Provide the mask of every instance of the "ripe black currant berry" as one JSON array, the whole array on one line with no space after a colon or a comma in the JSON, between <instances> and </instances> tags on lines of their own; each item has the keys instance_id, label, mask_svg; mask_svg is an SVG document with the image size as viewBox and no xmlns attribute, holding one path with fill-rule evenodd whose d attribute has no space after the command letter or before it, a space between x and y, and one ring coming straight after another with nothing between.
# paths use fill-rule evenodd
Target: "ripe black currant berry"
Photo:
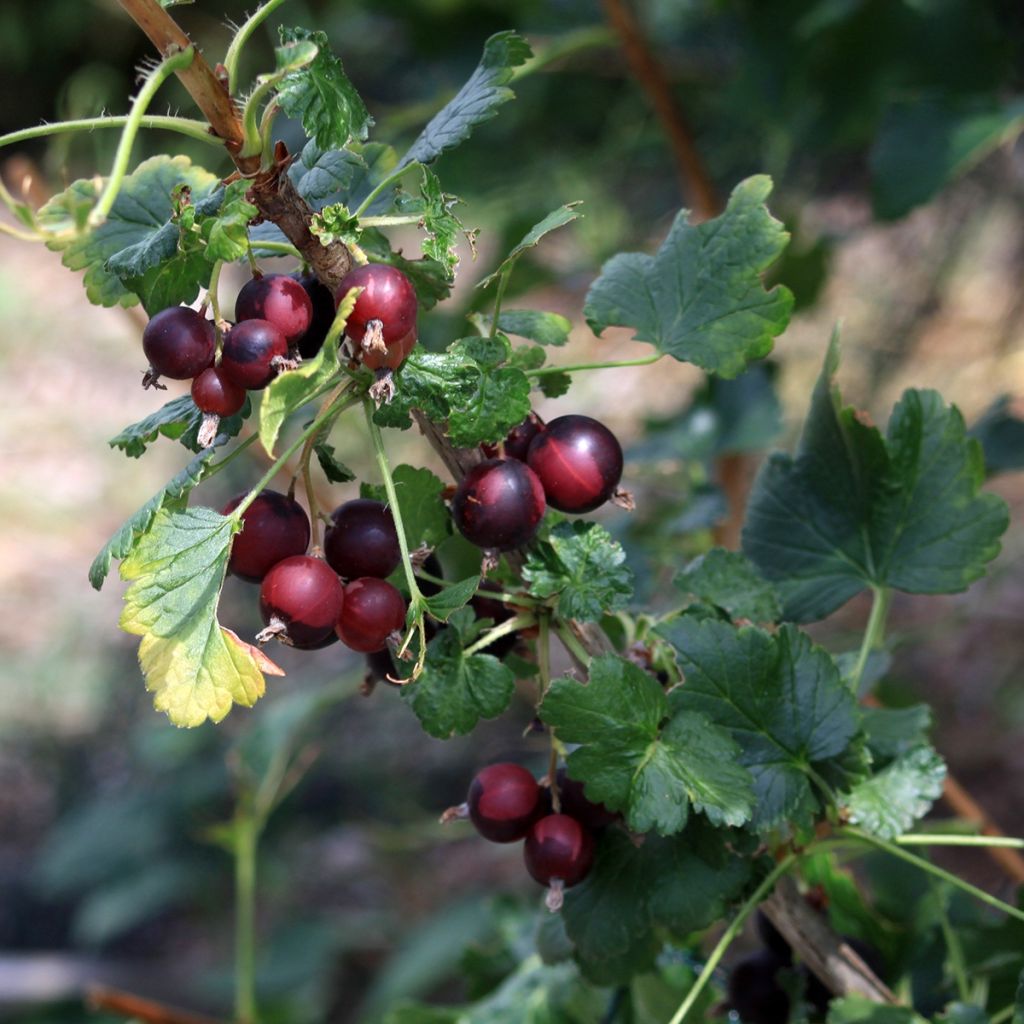
<instances>
[{"instance_id":1,"label":"ripe black currant berry","mask_svg":"<svg viewBox=\"0 0 1024 1024\"><path fill-rule=\"evenodd\" d=\"M505 605L502 601L484 596L479 592L494 591L500 592L500 587L488 582L483 582L480 587L480 591L471 599L470 604L478 618L484 618L491 619L496 626L514 617L516 613ZM518 638L516 632L497 639L481 650L497 658L504 658L514 647Z\"/></svg>"},{"instance_id":2,"label":"ripe black currant berry","mask_svg":"<svg viewBox=\"0 0 1024 1024\"><path fill-rule=\"evenodd\" d=\"M738 962L730 972L728 980L728 1005L739 1014L744 1024L786 1024L789 1018L790 998L777 980L778 972L787 964L771 950L762 950Z\"/></svg>"},{"instance_id":3,"label":"ripe black currant berry","mask_svg":"<svg viewBox=\"0 0 1024 1024\"><path fill-rule=\"evenodd\" d=\"M303 286L289 275L271 274L253 278L243 286L236 299L235 317L238 322L257 319L268 321L280 330L289 345L294 344L304 335L311 325L313 314L312 301Z\"/></svg>"},{"instance_id":4,"label":"ripe black currant berry","mask_svg":"<svg viewBox=\"0 0 1024 1024\"><path fill-rule=\"evenodd\" d=\"M336 309L333 293L313 274L296 274L291 276L303 287L310 299L312 311L312 320L307 330L297 342L299 355L304 359L310 359L318 353L324 342L335 317Z\"/></svg>"},{"instance_id":5,"label":"ripe black currant berry","mask_svg":"<svg viewBox=\"0 0 1024 1024\"><path fill-rule=\"evenodd\" d=\"M363 288L347 321L346 332L359 346L371 321L380 321L383 341L389 346L403 338L415 329L418 303L413 284L403 272L386 264L369 264L350 271L342 280L336 290L336 299L340 302L348 291L355 287Z\"/></svg>"},{"instance_id":6,"label":"ripe black currant berry","mask_svg":"<svg viewBox=\"0 0 1024 1024\"><path fill-rule=\"evenodd\" d=\"M335 624L343 610L344 592L342 584L332 569L319 558L299 554L274 564L264 578L260 590L260 611L265 625L272 627L279 623L283 627L282 638L299 648L318 648L334 635Z\"/></svg>"},{"instance_id":7,"label":"ripe black currant berry","mask_svg":"<svg viewBox=\"0 0 1024 1024\"><path fill-rule=\"evenodd\" d=\"M618 440L603 424L587 416L569 415L555 419L531 442L527 459L529 465L541 480L548 504L563 512L578 514L594 510L610 498L618 486L623 468L623 453Z\"/></svg>"},{"instance_id":8,"label":"ripe black currant berry","mask_svg":"<svg viewBox=\"0 0 1024 1024\"><path fill-rule=\"evenodd\" d=\"M531 412L525 420L511 430L504 440L504 456L526 462L529 447L534 438L544 429L544 423L536 413ZM495 444L484 444L480 447L489 458L499 457L499 446Z\"/></svg>"},{"instance_id":9,"label":"ripe black currant berry","mask_svg":"<svg viewBox=\"0 0 1024 1024\"><path fill-rule=\"evenodd\" d=\"M585 795L583 783L570 779L564 767L557 771L556 779L560 800L561 813L574 818L591 832L607 826L618 819L618 815L610 811L604 804L591 802Z\"/></svg>"},{"instance_id":10,"label":"ripe black currant berry","mask_svg":"<svg viewBox=\"0 0 1024 1024\"><path fill-rule=\"evenodd\" d=\"M156 314L149 322L144 330L142 339L144 352L155 375L177 380L186 380L194 377L211 365L215 350L215 334L213 325L192 308L182 306L168 308Z\"/></svg>"},{"instance_id":11,"label":"ripe black currant berry","mask_svg":"<svg viewBox=\"0 0 1024 1024\"><path fill-rule=\"evenodd\" d=\"M193 380L191 387L191 395L196 406L205 414L221 417L232 416L243 407L246 397L245 390L224 377L219 367L212 366L206 369Z\"/></svg>"},{"instance_id":12,"label":"ripe black currant berry","mask_svg":"<svg viewBox=\"0 0 1024 1024\"><path fill-rule=\"evenodd\" d=\"M355 579L345 587L345 600L336 624L336 631L342 642L352 649L364 653L370 653L384 649L391 634L400 631L406 623L406 603L400 592L387 581L370 577Z\"/></svg>"},{"instance_id":13,"label":"ripe black currant berry","mask_svg":"<svg viewBox=\"0 0 1024 1024\"><path fill-rule=\"evenodd\" d=\"M589 831L575 819L565 814L551 814L537 820L527 834L524 846L524 858L527 869L531 876L542 885L549 885L557 880L567 888L583 880L589 872L593 861L594 841Z\"/></svg>"},{"instance_id":14,"label":"ripe black currant berry","mask_svg":"<svg viewBox=\"0 0 1024 1024\"><path fill-rule=\"evenodd\" d=\"M506 843L523 839L542 809L541 790L531 773L521 766L511 763L497 763L484 768L474 777L469 788L467 799L470 818L479 833L491 842Z\"/></svg>"},{"instance_id":15,"label":"ripe black currant berry","mask_svg":"<svg viewBox=\"0 0 1024 1024\"><path fill-rule=\"evenodd\" d=\"M482 462L468 472L456 491L452 507L454 522L462 534L472 543L484 549L507 550L523 545L533 538L545 511L544 488L536 475L524 462L495 459Z\"/></svg>"},{"instance_id":16,"label":"ripe black currant berry","mask_svg":"<svg viewBox=\"0 0 1024 1024\"><path fill-rule=\"evenodd\" d=\"M339 506L331 514L332 524L326 531L324 542L325 557L330 566L342 577L347 580L365 577L387 578L401 562L401 552L393 518L390 511L383 503L368 499L355 499Z\"/></svg>"},{"instance_id":17,"label":"ripe black currant berry","mask_svg":"<svg viewBox=\"0 0 1024 1024\"><path fill-rule=\"evenodd\" d=\"M270 322L259 319L249 319L241 322L232 327L224 339L220 367L224 377L239 386L249 390L257 390L266 387L277 374L278 370L275 360L285 360L288 354L288 344L283 333Z\"/></svg>"},{"instance_id":18,"label":"ripe black currant berry","mask_svg":"<svg viewBox=\"0 0 1024 1024\"><path fill-rule=\"evenodd\" d=\"M310 524L307 514L297 502L285 495L272 490L263 490L242 514L242 531L234 536L228 564L229 571L248 582L260 582L275 564L287 558L305 553L310 539ZM244 498L244 494L232 499L222 510L223 515L230 515Z\"/></svg>"}]
</instances>

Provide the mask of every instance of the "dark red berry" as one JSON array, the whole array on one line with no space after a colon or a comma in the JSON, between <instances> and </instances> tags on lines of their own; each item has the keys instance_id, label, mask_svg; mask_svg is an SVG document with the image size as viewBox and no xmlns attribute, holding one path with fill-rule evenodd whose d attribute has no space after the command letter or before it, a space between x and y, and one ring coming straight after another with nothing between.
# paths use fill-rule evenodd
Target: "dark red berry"
<instances>
[{"instance_id":1,"label":"dark red berry","mask_svg":"<svg viewBox=\"0 0 1024 1024\"><path fill-rule=\"evenodd\" d=\"M310 539L310 524L307 514L297 502L283 494L272 490L263 490L242 514L242 531L234 536L228 564L229 571L250 582L260 582L275 564L287 558L305 553ZM236 497L222 509L222 514L229 515L244 498L244 494Z\"/></svg>"},{"instance_id":2,"label":"dark red berry","mask_svg":"<svg viewBox=\"0 0 1024 1024\"><path fill-rule=\"evenodd\" d=\"M384 344L389 346L403 338L415 329L418 303L413 284L403 272L386 264L369 264L350 271L339 284L336 290L336 299L340 302L351 288L360 287L364 289L357 299L346 325L346 334L356 342L357 346L361 343L371 321L380 320Z\"/></svg>"},{"instance_id":3,"label":"dark red berry","mask_svg":"<svg viewBox=\"0 0 1024 1024\"><path fill-rule=\"evenodd\" d=\"M339 575L348 580L364 577L387 578L402 561L398 537L391 512L382 502L366 499L355 499L341 505L331 513L332 524L325 533L324 546L326 560Z\"/></svg>"},{"instance_id":4,"label":"dark red berry","mask_svg":"<svg viewBox=\"0 0 1024 1024\"><path fill-rule=\"evenodd\" d=\"M541 810L541 790L532 774L521 766L511 763L497 763L484 768L475 776L470 785L467 800L471 820L479 833L491 842L506 843L523 839Z\"/></svg>"},{"instance_id":5,"label":"dark red berry","mask_svg":"<svg viewBox=\"0 0 1024 1024\"><path fill-rule=\"evenodd\" d=\"M475 596L471 599L470 604L478 618L484 618L491 619L496 626L514 617L516 613L499 600L487 597L481 592L494 591L500 592L500 588L491 582L484 582ZM490 654L498 658L502 658L512 650L517 641L517 633L511 633L496 640L482 649L484 653Z\"/></svg>"},{"instance_id":6,"label":"dark red berry","mask_svg":"<svg viewBox=\"0 0 1024 1024\"><path fill-rule=\"evenodd\" d=\"M283 333L270 322L259 319L249 319L236 324L227 334L223 343L220 368L224 376L235 384L248 390L257 390L266 387L278 373L274 360L287 358L288 344Z\"/></svg>"},{"instance_id":7,"label":"dark red berry","mask_svg":"<svg viewBox=\"0 0 1024 1024\"><path fill-rule=\"evenodd\" d=\"M223 417L232 416L244 406L247 391L225 378L219 367L208 367L192 381L191 394L195 404L203 413Z\"/></svg>"},{"instance_id":8,"label":"dark red berry","mask_svg":"<svg viewBox=\"0 0 1024 1024\"><path fill-rule=\"evenodd\" d=\"M310 297L300 283L290 276L281 274L270 274L253 278L243 286L236 299L235 317L238 322L259 319L271 323L281 331L289 345L294 344L306 333L312 323L313 309Z\"/></svg>"},{"instance_id":9,"label":"dark red berry","mask_svg":"<svg viewBox=\"0 0 1024 1024\"><path fill-rule=\"evenodd\" d=\"M541 818L531 827L524 843L524 858L527 869L531 876L542 885L549 885L557 879L569 888L584 879L593 863L594 842L590 832L575 819L565 814L552 814Z\"/></svg>"},{"instance_id":10,"label":"dark red berry","mask_svg":"<svg viewBox=\"0 0 1024 1024\"><path fill-rule=\"evenodd\" d=\"M776 977L786 963L771 950L762 950L736 963L729 974L727 990L729 1007L737 1012L744 1024L786 1024L789 1018L790 999Z\"/></svg>"},{"instance_id":11,"label":"dark red berry","mask_svg":"<svg viewBox=\"0 0 1024 1024\"><path fill-rule=\"evenodd\" d=\"M345 600L336 624L336 631L342 642L352 649L364 653L370 653L384 649L391 634L403 630L406 617L406 603L400 592L392 584L380 579L367 577L354 580L345 587Z\"/></svg>"},{"instance_id":12,"label":"dark red berry","mask_svg":"<svg viewBox=\"0 0 1024 1024\"><path fill-rule=\"evenodd\" d=\"M397 370L409 355L416 344L418 339L416 330L412 329L407 335L395 342L388 345L385 352L371 350L362 352L362 362L368 368L374 370L385 368L393 370Z\"/></svg>"},{"instance_id":13,"label":"dark red berry","mask_svg":"<svg viewBox=\"0 0 1024 1024\"><path fill-rule=\"evenodd\" d=\"M165 309L154 316L145 327L142 340L144 352L155 374L177 380L185 380L195 377L212 364L215 350L215 334L213 325L192 308L182 306Z\"/></svg>"},{"instance_id":14,"label":"dark red berry","mask_svg":"<svg viewBox=\"0 0 1024 1024\"><path fill-rule=\"evenodd\" d=\"M508 550L525 544L534 536L545 511L544 490L538 477L526 464L519 461L494 459L482 462L468 472L456 491L452 506L454 521L461 533L472 543L484 549Z\"/></svg>"},{"instance_id":15,"label":"dark red berry","mask_svg":"<svg viewBox=\"0 0 1024 1024\"><path fill-rule=\"evenodd\" d=\"M623 453L618 440L603 424L587 416L569 415L555 419L531 442L527 459L529 465L541 480L548 504L560 511L577 514L592 511L608 500L618 487L623 468Z\"/></svg>"},{"instance_id":16,"label":"dark red berry","mask_svg":"<svg viewBox=\"0 0 1024 1024\"><path fill-rule=\"evenodd\" d=\"M304 359L310 359L319 352L333 323L336 311L333 293L312 274L293 274L293 278L303 287L311 301L312 319L309 327L296 344L300 356Z\"/></svg>"},{"instance_id":17,"label":"dark red berry","mask_svg":"<svg viewBox=\"0 0 1024 1024\"><path fill-rule=\"evenodd\" d=\"M583 783L571 779L563 767L557 771L556 780L560 799L561 813L573 817L591 831L605 827L617 820L618 815L608 810L604 804L592 802L585 795Z\"/></svg>"},{"instance_id":18,"label":"dark red berry","mask_svg":"<svg viewBox=\"0 0 1024 1024\"><path fill-rule=\"evenodd\" d=\"M504 441L504 451L505 457L526 461L529 447L534 438L544 429L543 420L535 413L531 412L525 420L510 431ZM499 446L495 444L484 444L480 446L488 457L493 458L499 456Z\"/></svg>"},{"instance_id":19,"label":"dark red berry","mask_svg":"<svg viewBox=\"0 0 1024 1024\"><path fill-rule=\"evenodd\" d=\"M313 648L323 646L323 642L333 635L336 622L343 611L344 589L335 572L321 559L299 554L276 563L265 576L260 589L260 611L265 625L272 626L276 619L286 627L284 635L296 648Z\"/></svg>"}]
</instances>

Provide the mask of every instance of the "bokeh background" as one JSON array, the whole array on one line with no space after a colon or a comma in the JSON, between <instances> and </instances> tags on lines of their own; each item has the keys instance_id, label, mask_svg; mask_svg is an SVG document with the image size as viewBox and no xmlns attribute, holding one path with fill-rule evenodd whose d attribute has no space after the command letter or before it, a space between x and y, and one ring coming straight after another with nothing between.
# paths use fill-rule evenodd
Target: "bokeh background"
<instances>
[{"instance_id":1,"label":"bokeh background","mask_svg":"<svg viewBox=\"0 0 1024 1024\"><path fill-rule=\"evenodd\" d=\"M1015 521L988 576L965 595L895 601L887 700L935 703L937 743L958 778L1011 834L1023 834L1024 730L1024 534L1020 526L1024 433L1012 414L1024 393L1024 10L1012 0L647 0L630 4L677 108L674 124L657 115L608 18L621 4L582 0L292 0L253 42L245 60L251 74L268 65L276 22L324 27L377 122L374 136L402 146L470 75L487 35L510 26L526 34L546 61L513 84L518 98L437 167L446 189L463 197L465 223L482 228L478 260L465 259L456 296L422 323L426 345L445 345L481 297L472 286L531 225L560 203L583 199L585 217L524 258L514 280L515 304L563 312L576 324L562 363L642 355L623 331L594 339L580 316L588 281L613 252L656 247L680 205L696 205L670 140L686 125L713 186L723 194L749 173L770 172L777 184L771 206L794 234L789 253L772 275L795 290L799 310L768 365L734 388L707 390L700 374L676 363L580 375L570 395L538 404L544 417L577 410L604 419L623 439L639 511L602 515L630 551L642 595L655 606L672 603L671 572L707 546L728 505L715 477L725 455L748 476L766 447L792 445L833 324L842 322L844 394L881 423L905 386L938 387L985 439L993 486L1011 502ZM463 998L508 970L510 940L538 900L515 851L436 822L483 763L510 758L541 768L546 741L523 734L533 715L526 686L505 718L446 743L429 739L392 689L359 696L363 662L338 648L278 658L288 672L253 711L235 710L221 726L179 732L153 711L135 662L135 640L117 632L120 582L93 593L85 571L110 533L185 463L186 452L164 440L137 462L106 446L110 436L154 410L164 397L141 389L140 315L89 306L79 279L44 249L0 235L0 815L0 1017L18 1022L80 1020L82 983L98 980L223 1016L230 1007L232 864L216 842L245 778L283 750L302 771L271 821L260 850L260 989L266 1020L376 1022L402 997ZM0 134L46 120L124 110L148 45L112 0L40 0L0 4ZM40 202L75 178L110 168L117 134L98 132L0 149L0 169L9 188ZM244 3L203 0L174 12L212 58L224 51ZM856 647L867 609L857 601L813 632L836 652ZM244 635L258 628L254 588L229 579L221 619ZM354 420L333 435L341 459L373 481L370 455ZM219 476L194 499L216 507L253 482L254 467ZM208 151L178 138L144 135L134 155L185 151L215 170ZM1007 893L1007 878L980 854L950 862L980 883ZM413 432L388 438L394 461L434 464ZM161 102L189 113L187 96L172 82ZM330 490L333 504L353 496L351 485ZM224 279L227 305L243 278Z\"/></svg>"}]
</instances>

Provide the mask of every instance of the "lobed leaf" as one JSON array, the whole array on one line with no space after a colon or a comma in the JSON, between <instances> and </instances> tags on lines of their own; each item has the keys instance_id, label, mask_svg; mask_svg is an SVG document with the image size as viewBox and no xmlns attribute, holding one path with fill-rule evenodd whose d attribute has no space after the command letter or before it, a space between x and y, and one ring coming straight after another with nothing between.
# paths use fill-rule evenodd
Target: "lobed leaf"
<instances>
[{"instance_id":1,"label":"lobed leaf","mask_svg":"<svg viewBox=\"0 0 1024 1024\"><path fill-rule=\"evenodd\" d=\"M741 619L756 623L771 623L777 621L782 613L778 597L772 585L762 578L751 563L741 553L715 548L695 560L673 580L677 589L724 610L734 622Z\"/></svg>"},{"instance_id":2,"label":"lobed leaf","mask_svg":"<svg viewBox=\"0 0 1024 1024\"><path fill-rule=\"evenodd\" d=\"M190 395L184 395L168 402L154 413L137 422L126 427L108 442L110 447L119 449L132 458L139 458L160 435L178 441L193 452L202 451L197 437L204 415L195 405ZM235 415L221 419L218 426L219 443L238 434L251 409L248 395L243 409Z\"/></svg>"},{"instance_id":3,"label":"lobed leaf","mask_svg":"<svg viewBox=\"0 0 1024 1024\"><path fill-rule=\"evenodd\" d=\"M940 756L930 746L922 746L901 755L887 767L855 787L846 801L846 809L849 821L884 839L893 839L907 831L929 811L934 801L941 796L947 768Z\"/></svg>"},{"instance_id":4,"label":"lobed leaf","mask_svg":"<svg viewBox=\"0 0 1024 1024\"><path fill-rule=\"evenodd\" d=\"M393 469L392 477L409 548L411 552L423 545L433 549L450 535L451 529L450 515L443 500L444 482L428 469L402 464ZM371 485L363 483L360 490L361 496L387 503L387 493L382 485Z\"/></svg>"},{"instance_id":5,"label":"lobed leaf","mask_svg":"<svg viewBox=\"0 0 1024 1024\"><path fill-rule=\"evenodd\" d=\"M432 617L440 621L447 621L452 614L467 604L476 593L480 582L480 575L475 575L446 586L438 593L424 599L427 610Z\"/></svg>"}]
</instances>

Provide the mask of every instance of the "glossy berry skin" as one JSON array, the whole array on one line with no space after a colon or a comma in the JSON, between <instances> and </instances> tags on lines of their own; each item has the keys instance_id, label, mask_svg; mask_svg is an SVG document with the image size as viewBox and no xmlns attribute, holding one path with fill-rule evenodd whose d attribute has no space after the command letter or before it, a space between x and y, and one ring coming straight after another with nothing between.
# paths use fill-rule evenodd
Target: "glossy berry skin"
<instances>
[{"instance_id":1,"label":"glossy berry skin","mask_svg":"<svg viewBox=\"0 0 1024 1024\"><path fill-rule=\"evenodd\" d=\"M208 367L193 380L191 388L192 399L201 412L220 417L229 417L240 411L245 402L247 391L225 378L219 367Z\"/></svg>"},{"instance_id":2,"label":"glossy berry skin","mask_svg":"<svg viewBox=\"0 0 1024 1024\"><path fill-rule=\"evenodd\" d=\"M310 327L313 316L312 302L306 290L290 275L270 274L253 278L243 286L236 299L235 310L235 321L261 319L270 322L281 331L289 345L297 343Z\"/></svg>"},{"instance_id":3,"label":"glossy berry skin","mask_svg":"<svg viewBox=\"0 0 1024 1024\"><path fill-rule=\"evenodd\" d=\"M484 768L474 777L469 788L467 799L470 817L477 830L484 838L497 843L508 843L523 839L542 810L542 792L532 774L524 768L514 763L497 763Z\"/></svg>"},{"instance_id":4,"label":"glossy berry skin","mask_svg":"<svg viewBox=\"0 0 1024 1024\"><path fill-rule=\"evenodd\" d=\"M312 319L308 328L296 343L299 354L303 359L310 359L319 352L333 323L336 311L333 293L312 274L296 274L291 275L306 291L311 303Z\"/></svg>"},{"instance_id":5,"label":"glossy berry skin","mask_svg":"<svg viewBox=\"0 0 1024 1024\"><path fill-rule=\"evenodd\" d=\"M155 315L149 322L144 330L142 340L144 352L153 370L157 375L177 380L185 380L195 377L212 364L215 351L215 334L213 325L197 312L187 306L166 308Z\"/></svg>"},{"instance_id":6,"label":"glossy berry skin","mask_svg":"<svg viewBox=\"0 0 1024 1024\"><path fill-rule=\"evenodd\" d=\"M287 626L285 635L294 647L310 649L320 647L333 636L336 623L343 610L344 588L334 571L321 559L300 554L274 564L264 578L260 590L260 612L265 624L270 625L275 618Z\"/></svg>"},{"instance_id":7,"label":"glossy berry skin","mask_svg":"<svg viewBox=\"0 0 1024 1024\"><path fill-rule=\"evenodd\" d=\"M377 370L383 368L397 370L412 351L419 339L415 328L396 342L388 345L385 352L371 350L362 352L361 358L364 365L371 370Z\"/></svg>"},{"instance_id":8,"label":"glossy berry skin","mask_svg":"<svg viewBox=\"0 0 1024 1024\"><path fill-rule=\"evenodd\" d=\"M548 885L557 879L563 882L567 889L584 879L592 866L594 852L594 842L590 832L575 819L565 814L551 814L537 820L528 832L524 845L524 860L528 871L533 878L542 885Z\"/></svg>"},{"instance_id":9,"label":"glossy berry skin","mask_svg":"<svg viewBox=\"0 0 1024 1024\"><path fill-rule=\"evenodd\" d=\"M728 980L728 1005L738 1013L744 1024L786 1024L789 1018L790 999L777 978L779 971L786 966L785 962L771 950L762 950L736 963L730 972Z\"/></svg>"},{"instance_id":10,"label":"glossy berry skin","mask_svg":"<svg viewBox=\"0 0 1024 1024\"><path fill-rule=\"evenodd\" d=\"M342 642L355 651L369 653L384 650L390 635L404 627L406 616L406 603L400 592L392 584L380 579L368 577L354 580L345 587L345 600L336 624L336 631Z\"/></svg>"},{"instance_id":11,"label":"glossy berry skin","mask_svg":"<svg viewBox=\"0 0 1024 1024\"><path fill-rule=\"evenodd\" d=\"M397 532L391 513L382 502L366 499L356 499L340 505L330 514L333 522L325 534L324 549L327 562L343 579L350 580L362 577L387 578L400 564L401 554Z\"/></svg>"},{"instance_id":12,"label":"glossy berry skin","mask_svg":"<svg viewBox=\"0 0 1024 1024\"><path fill-rule=\"evenodd\" d=\"M228 564L229 571L248 582L260 582L275 564L287 558L305 553L310 539L310 524L307 514L297 502L283 494L272 490L263 490L242 515L243 530L234 537ZM246 495L236 497L222 509L222 514L229 515Z\"/></svg>"},{"instance_id":13,"label":"glossy berry skin","mask_svg":"<svg viewBox=\"0 0 1024 1024\"><path fill-rule=\"evenodd\" d=\"M381 320L383 340L389 347L415 330L418 302L412 283L403 272L386 264L368 264L349 271L336 288L336 299L339 303L351 288L360 287L364 289L357 299L346 325L346 334L358 344L362 341L371 320Z\"/></svg>"},{"instance_id":14,"label":"glossy berry skin","mask_svg":"<svg viewBox=\"0 0 1024 1024\"><path fill-rule=\"evenodd\" d=\"M509 432L504 441L504 456L526 462L529 448L531 443L536 436L545 429L544 423L536 413L531 412L525 420ZM484 444L480 447L489 458L499 457L499 446L492 444Z\"/></svg>"},{"instance_id":15,"label":"glossy berry skin","mask_svg":"<svg viewBox=\"0 0 1024 1024\"><path fill-rule=\"evenodd\" d=\"M561 511L574 514L587 513L605 503L614 493L621 478L623 467L623 451L614 434L598 421L586 416L570 415L556 418L531 442L527 459L529 465L541 480L548 504Z\"/></svg>"},{"instance_id":16,"label":"glossy berry skin","mask_svg":"<svg viewBox=\"0 0 1024 1024\"><path fill-rule=\"evenodd\" d=\"M247 390L258 390L266 387L278 373L273 361L277 358L288 358L288 344L283 333L270 322L259 319L250 319L238 323L231 328L223 342L220 369L225 378Z\"/></svg>"},{"instance_id":17,"label":"glossy berry skin","mask_svg":"<svg viewBox=\"0 0 1024 1024\"><path fill-rule=\"evenodd\" d=\"M618 815L610 811L603 804L591 802L585 795L583 783L570 778L564 768L559 768L556 777L562 814L566 814L580 822L585 828L592 831L605 827L617 820Z\"/></svg>"},{"instance_id":18,"label":"glossy berry skin","mask_svg":"<svg viewBox=\"0 0 1024 1024\"><path fill-rule=\"evenodd\" d=\"M525 464L517 460L492 459L482 462L468 472L456 491L452 507L454 522L465 538L483 549L507 550L523 545L533 538L545 511L544 489L536 474Z\"/></svg>"}]
</instances>

